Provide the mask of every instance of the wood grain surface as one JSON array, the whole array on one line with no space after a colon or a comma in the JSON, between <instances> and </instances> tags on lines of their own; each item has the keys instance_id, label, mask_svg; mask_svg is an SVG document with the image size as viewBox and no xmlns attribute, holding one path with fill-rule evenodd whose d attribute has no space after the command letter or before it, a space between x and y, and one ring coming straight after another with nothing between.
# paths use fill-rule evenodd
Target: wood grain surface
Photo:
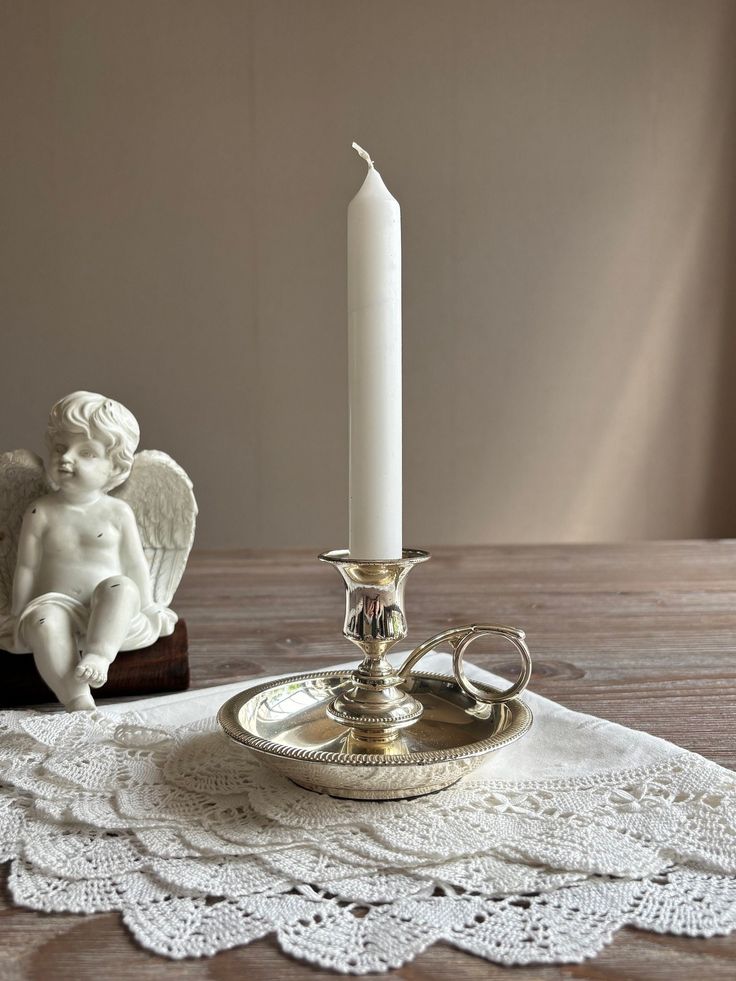
<instances>
[{"instance_id":1,"label":"wood grain surface","mask_svg":"<svg viewBox=\"0 0 736 981\"><path fill-rule=\"evenodd\" d=\"M451 624L480 620L523 626L535 661L532 689L574 708L653 733L736 769L736 541L691 541L595 545L436 548L432 561L413 570L407 586L408 646ZM195 552L176 598L175 608L188 621L193 688L259 675L318 668L353 656L340 631L343 608L342 586L335 572L304 551ZM94 916L46 915L12 907L6 891L0 893L0 980L9 981L64 979L208 979L212 981L326 978L336 976L288 959L271 938L203 960L172 963L137 948L114 913ZM626 929L598 957L583 964L505 969L439 944L387 977L408 981L432 981L510 978L520 981L572 978L602 981L649 979L736 978L736 937L705 940L657 935ZM472 660L500 673L515 674L516 665L505 649L479 656L474 647Z\"/></svg>"}]
</instances>

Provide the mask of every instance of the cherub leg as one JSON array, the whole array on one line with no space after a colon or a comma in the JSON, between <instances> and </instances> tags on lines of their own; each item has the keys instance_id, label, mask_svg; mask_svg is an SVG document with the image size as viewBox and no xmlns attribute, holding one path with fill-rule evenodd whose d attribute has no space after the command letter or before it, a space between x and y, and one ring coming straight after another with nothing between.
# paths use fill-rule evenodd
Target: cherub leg
<instances>
[{"instance_id":1,"label":"cherub leg","mask_svg":"<svg viewBox=\"0 0 736 981\"><path fill-rule=\"evenodd\" d=\"M83 656L76 670L77 678L86 681L95 689L106 682L109 666L115 658L128 633L132 621L140 609L140 598L138 587L129 577L115 576L102 581L96 588L92 596L90 617Z\"/></svg>"},{"instance_id":2,"label":"cherub leg","mask_svg":"<svg viewBox=\"0 0 736 981\"><path fill-rule=\"evenodd\" d=\"M88 684L75 676L75 668L78 663L78 653L75 629L69 614L64 610L52 604L40 606L24 624L24 633L31 647L38 672L60 702L70 711L95 709L95 704Z\"/></svg>"}]
</instances>

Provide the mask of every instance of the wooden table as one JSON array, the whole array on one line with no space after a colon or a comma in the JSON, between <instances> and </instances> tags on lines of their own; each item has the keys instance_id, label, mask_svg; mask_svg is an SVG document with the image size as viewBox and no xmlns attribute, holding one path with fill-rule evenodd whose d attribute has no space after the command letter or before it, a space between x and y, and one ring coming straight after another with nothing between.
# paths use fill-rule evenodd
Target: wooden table
<instances>
[{"instance_id":1,"label":"wooden table","mask_svg":"<svg viewBox=\"0 0 736 981\"><path fill-rule=\"evenodd\" d=\"M736 541L693 541L580 546L437 548L432 561L415 569L408 580L407 601L411 644L452 624L481 619L525 627L535 662L532 688L571 707L653 733L736 769ZM351 656L339 630L343 609L342 586L336 574L305 551L198 552L192 558L174 606L188 620L193 688L228 682L249 676L316 669ZM203 961L169 962L137 948L114 913L93 916L47 915L11 908L7 894L0 898L0 980L9 979L136 979L284 979L336 977L286 958L269 938ZM733 979L736 975L736 937L705 940L654 935L626 929L598 957L581 965L506 969L438 944L390 976L410 981L512 978L516 980L572 978L605 979ZM511 677L517 667L506 651L486 665Z\"/></svg>"}]
</instances>

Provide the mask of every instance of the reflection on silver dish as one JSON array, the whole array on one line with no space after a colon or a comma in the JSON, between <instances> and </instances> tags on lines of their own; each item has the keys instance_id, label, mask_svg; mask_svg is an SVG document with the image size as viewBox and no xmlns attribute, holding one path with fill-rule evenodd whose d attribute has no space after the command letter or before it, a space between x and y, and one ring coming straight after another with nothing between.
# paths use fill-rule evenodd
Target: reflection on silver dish
<instances>
[{"instance_id":1,"label":"reflection on silver dish","mask_svg":"<svg viewBox=\"0 0 736 981\"><path fill-rule=\"evenodd\" d=\"M481 764L490 753L525 735L532 723L532 713L522 700L516 697L502 703L482 705L466 694L452 678L430 674L410 674L403 687L424 706L421 718L409 728L402 729L383 743L363 740L358 733L331 719L325 710L336 697L355 682L352 671L300 674L246 690L230 699L219 709L218 720L226 734L271 768L305 788L343 798L377 800L413 797L444 789ZM491 686L477 685L482 692L497 693Z\"/></svg>"}]
</instances>

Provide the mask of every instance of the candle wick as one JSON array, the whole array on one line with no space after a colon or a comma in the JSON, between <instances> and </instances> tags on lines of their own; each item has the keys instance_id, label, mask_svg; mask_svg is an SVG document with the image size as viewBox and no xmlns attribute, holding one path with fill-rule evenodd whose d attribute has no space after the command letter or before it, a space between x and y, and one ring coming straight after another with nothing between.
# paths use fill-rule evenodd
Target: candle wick
<instances>
[{"instance_id":1,"label":"candle wick","mask_svg":"<svg viewBox=\"0 0 736 981\"><path fill-rule=\"evenodd\" d=\"M370 169L374 169L374 161L370 157L367 151L362 148L355 142L352 143L352 148L356 150L359 155L368 163Z\"/></svg>"}]
</instances>

